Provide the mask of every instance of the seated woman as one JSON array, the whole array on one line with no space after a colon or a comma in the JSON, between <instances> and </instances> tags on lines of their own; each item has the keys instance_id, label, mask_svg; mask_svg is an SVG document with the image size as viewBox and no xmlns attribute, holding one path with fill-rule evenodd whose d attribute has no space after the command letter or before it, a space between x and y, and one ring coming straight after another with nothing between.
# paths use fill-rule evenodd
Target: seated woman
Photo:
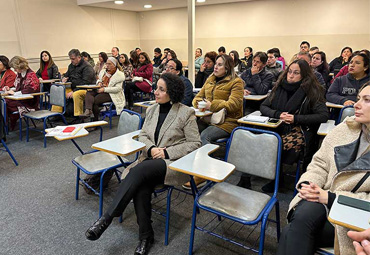
<instances>
[{"instance_id":1,"label":"seated woman","mask_svg":"<svg viewBox=\"0 0 370 255\"><path fill-rule=\"evenodd\" d=\"M282 163L291 164L296 163L302 149L304 153L303 162L303 170L304 172L313 155L316 151L318 146L317 131L320 125L328 120L328 111L325 104L324 93L324 89L318 82L309 64L304 60L297 60L292 62L280 77L268 98L261 104L260 110L263 116L282 120L283 124L279 126L277 132L281 135L283 142ZM274 188L274 181L262 187L265 192L272 192Z\"/></svg>"},{"instance_id":2,"label":"seated woman","mask_svg":"<svg viewBox=\"0 0 370 255\"><path fill-rule=\"evenodd\" d=\"M322 76L326 84L328 90L328 85L330 85L329 66L326 60L326 54L320 50L312 55L311 65L314 69L315 71L319 72Z\"/></svg>"},{"instance_id":3,"label":"seated woman","mask_svg":"<svg viewBox=\"0 0 370 255\"><path fill-rule=\"evenodd\" d=\"M96 76L98 77L101 71L102 70L106 68L106 66L105 65L108 58L107 54L104 52L100 52L99 55L98 61L94 67L94 71Z\"/></svg>"},{"instance_id":4,"label":"seated woman","mask_svg":"<svg viewBox=\"0 0 370 255\"><path fill-rule=\"evenodd\" d=\"M7 91L12 87L14 87L14 83L16 78L16 74L11 70L9 64L9 60L6 56L2 55L0 55L0 91Z\"/></svg>"},{"instance_id":5,"label":"seated woman","mask_svg":"<svg viewBox=\"0 0 370 255\"><path fill-rule=\"evenodd\" d=\"M172 59L177 59L177 55L176 55L175 51L171 50L168 50L168 51L165 58L162 61L162 62L158 68L158 72L161 73L164 71L165 67L166 66L168 61Z\"/></svg>"},{"instance_id":6,"label":"seated woman","mask_svg":"<svg viewBox=\"0 0 370 255\"><path fill-rule=\"evenodd\" d=\"M131 76L133 71L133 67L130 62L127 55L123 53L121 54L120 55L119 62L122 68L122 70L125 75L125 79L126 81L130 81L131 80Z\"/></svg>"},{"instance_id":7,"label":"seated woman","mask_svg":"<svg viewBox=\"0 0 370 255\"><path fill-rule=\"evenodd\" d=\"M217 55L213 74L208 78L200 91L193 100L193 107L198 108L199 101L205 101L206 105L205 109L215 113L223 109L227 109L224 123L211 124L202 119L198 119L198 126L201 136L202 145L208 144L214 142L218 139L228 137L234 128L238 126L237 120L243 116L243 81L235 74L234 67L234 63L231 57L225 54ZM194 177L196 184L205 183L203 179ZM190 183L187 183L183 186L185 189L190 188Z\"/></svg>"},{"instance_id":8,"label":"seated woman","mask_svg":"<svg viewBox=\"0 0 370 255\"><path fill-rule=\"evenodd\" d=\"M5 86L5 90L8 95L12 95L16 92L20 92L23 94L28 94L33 93L40 92L40 85L39 80L34 72L29 68L28 62L25 58L18 56L14 56L10 61L10 66L17 72L17 76L15 80L14 85L16 88L15 92L6 87ZM10 119L10 129L13 130L19 117L25 113L31 110L39 110L39 96L35 96L33 99L21 100L23 101L16 100L6 99L7 111L7 115ZM13 114L11 113L18 111L20 114Z\"/></svg>"},{"instance_id":9,"label":"seated woman","mask_svg":"<svg viewBox=\"0 0 370 255\"><path fill-rule=\"evenodd\" d=\"M341 51L341 55L338 57L332 60L329 65L330 71L332 74L333 72L335 77L336 75L342 67L348 64L351 58L352 54L352 48L348 47L344 47Z\"/></svg>"},{"instance_id":10,"label":"seated woman","mask_svg":"<svg viewBox=\"0 0 370 255\"><path fill-rule=\"evenodd\" d=\"M114 217L119 217L133 198L133 200L139 228L139 236L140 242L135 251L136 255L147 254L150 247L154 239L154 232L151 223L151 199L155 186L162 184L167 184L171 185L182 183L189 178L187 175L168 169L169 164L178 159L199 148L201 144L194 111L190 108L180 103L184 94L184 85L180 77L170 73L166 73L161 76L158 82L157 90L154 92L157 104L152 106L147 109L145 122L139 136L139 141L145 143L146 147L136 163L131 165L127 175L122 181L112 203L104 215L89 228L86 232L87 239L92 240L97 240L108 227Z\"/></svg>"},{"instance_id":11,"label":"seated woman","mask_svg":"<svg viewBox=\"0 0 370 255\"><path fill-rule=\"evenodd\" d=\"M285 70L286 66L286 62L284 58L283 56L282 58L279 48L272 48L271 51L274 51L272 52L276 53L277 57L276 57L278 62L279 61L280 61L282 65L283 70Z\"/></svg>"},{"instance_id":12,"label":"seated woman","mask_svg":"<svg viewBox=\"0 0 370 255\"><path fill-rule=\"evenodd\" d=\"M370 172L369 164L370 160L369 146L370 114L370 87L368 82L358 95L358 101L354 104L355 116L349 117L329 133L324 140L319 150L314 156L312 161L305 172L297 183L298 195L291 201L288 213L288 225L283 229L277 253L279 255L297 254L298 249L300 255L313 255L318 247L329 247L334 245L335 254L356 255L351 239L346 236L348 229L335 224L335 232L333 226L326 218L336 196L344 195L370 201L370 182L366 173Z\"/></svg>"},{"instance_id":13,"label":"seated woman","mask_svg":"<svg viewBox=\"0 0 370 255\"><path fill-rule=\"evenodd\" d=\"M247 69L247 66L239 59L239 55L237 51L233 50L229 53L229 56L233 59L234 63L234 70L237 75L239 75Z\"/></svg>"},{"instance_id":14,"label":"seated woman","mask_svg":"<svg viewBox=\"0 0 370 255\"><path fill-rule=\"evenodd\" d=\"M202 50L201 48L197 48L195 52L195 71L197 72L199 71L201 66L204 62L204 58L202 56Z\"/></svg>"},{"instance_id":15,"label":"seated woman","mask_svg":"<svg viewBox=\"0 0 370 255\"><path fill-rule=\"evenodd\" d=\"M89 63L92 67L96 67L95 66L94 60L91 58L90 54L84 51L80 53L82 54L81 55L85 61Z\"/></svg>"},{"instance_id":16,"label":"seated woman","mask_svg":"<svg viewBox=\"0 0 370 255\"><path fill-rule=\"evenodd\" d=\"M244 56L241 60L246 67L247 69L252 67L253 53L253 49L250 47L246 47L244 50Z\"/></svg>"},{"instance_id":17,"label":"seated woman","mask_svg":"<svg viewBox=\"0 0 370 255\"><path fill-rule=\"evenodd\" d=\"M143 92L148 93L152 91L152 84L153 66L149 57L147 53L143 52L142 51L139 55L139 62L138 67L134 69L132 74L133 80L126 83L125 87L125 91L124 91L127 102L129 109L133 109L133 96L134 92ZM135 81L136 78L139 81Z\"/></svg>"},{"instance_id":18,"label":"seated woman","mask_svg":"<svg viewBox=\"0 0 370 255\"><path fill-rule=\"evenodd\" d=\"M47 51L42 51L40 54L40 67L36 74L40 81L45 80L54 79L58 79L60 75L59 72L58 67L54 62L49 52ZM43 84L44 88L43 87L43 91L50 91L50 85L52 84Z\"/></svg>"},{"instance_id":19,"label":"seated woman","mask_svg":"<svg viewBox=\"0 0 370 255\"><path fill-rule=\"evenodd\" d=\"M195 88L201 88L204 84L208 77L212 74L214 70L214 66L216 61L217 54L215 51L211 51L211 52L206 53L204 58L204 62L201 66L199 71L196 76L195 81Z\"/></svg>"},{"instance_id":20,"label":"seated woman","mask_svg":"<svg viewBox=\"0 0 370 255\"><path fill-rule=\"evenodd\" d=\"M361 53L353 56L350 62L348 71L347 75L336 78L331 86L330 86L326 96L326 98L329 102L337 104L341 104L345 106L353 105L357 97L358 91L362 85L369 81L369 58L365 53Z\"/></svg>"},{"instance_id":21,"label":"seated woman","mask_svg":"<svg viewBox=\"0 0 370 255\"><path fill-rule=\"evenodd\" d=\"M86 108L84 116L90 116L93 114L94 118L94 122L98 120L100 111L99 110L99 105L106 102L113 102L116 108L116 111L119 116L125 105L125 99L123 91L123 83L125 79L125 75L122 71L121 67L118 63L117 59L113 57L109 57L106 63L106 69L103 69L99 75L97 83L101 88L87 92L85 98L85 108Z\"/></svg>"}]
</instances>

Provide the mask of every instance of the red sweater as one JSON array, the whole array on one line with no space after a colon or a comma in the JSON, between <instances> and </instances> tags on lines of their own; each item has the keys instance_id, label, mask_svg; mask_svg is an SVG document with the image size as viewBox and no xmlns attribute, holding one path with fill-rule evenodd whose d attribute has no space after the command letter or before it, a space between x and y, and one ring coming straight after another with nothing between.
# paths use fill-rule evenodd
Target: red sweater
<instances>
[{"instance_id":1,"label":"red sweater","mask_svg":"<svg viewBox=\"0 0 370 255\"><path fill-rule=\"evenodd\" d=\"M10 87L8 88L14 87L14 83L15 81L16 75L12 70L8 69L9 70L6 70L2 78L1 77L0 86L0 90L1 90L6 86Z\"/></svg>"},{"instance_id":2,"label":"red sweater","mask_svg":"<svg viewBox=\"0 0 370 255\"><path fill-rule=\"evenodd\" d=\"M48 62L47 64L46 62L43 70L41 74L41 78L44 80L48 80L49 78L47 70L48 66Z\"/></svg>"}]
</instances>

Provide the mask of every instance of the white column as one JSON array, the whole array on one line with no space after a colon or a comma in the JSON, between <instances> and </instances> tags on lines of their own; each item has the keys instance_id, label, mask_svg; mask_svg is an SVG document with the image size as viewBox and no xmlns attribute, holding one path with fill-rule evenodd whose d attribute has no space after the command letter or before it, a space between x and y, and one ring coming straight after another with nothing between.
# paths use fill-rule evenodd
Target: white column
<instances>
[{"instance_id":1,"label":"white column","mask_svg":"<svg viewBox=\"0 0 370 255\"><path fill-rule=\"evenodd\" d=\"M195 0L188 0L188 76L189 80L190 80L194 86L195 81L195 73L194 60L194 56L195 48L194 50L195 38Z\"/></svg>"}]
</instances>

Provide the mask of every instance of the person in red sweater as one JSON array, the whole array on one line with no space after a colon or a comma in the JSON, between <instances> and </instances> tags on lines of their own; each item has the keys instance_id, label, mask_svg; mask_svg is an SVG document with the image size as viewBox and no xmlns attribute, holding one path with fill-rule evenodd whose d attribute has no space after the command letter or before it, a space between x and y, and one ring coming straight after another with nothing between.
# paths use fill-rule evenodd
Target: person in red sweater
<instances>
[{"instance_id":1,"label":"person in red sweater","mask_svg":"<svg viewBox=\"0 0 370 255\"><path fill-rule=\"evenodd\" d=\"M17 75L14 84L16 88L15 92L6 87L6 94L12 95L16 92L20 91L23 94L29 94L33 93L40 92L40 84L38 79L35 73L29 68L28 61L24 58L19 56L15 56L10 60L10 65L17 73ZM10 127L12 131L15 126L17 120L23 113L39 109L39 96L35 96L33 99L23 100L16 100L6 99L7 110L7 114L10 118ZM18 114L11 114L17 111L20 113Z\"/></svg>"},{"instance_id":2,"label":"person in red sweater","mask_svg":"<svg viewBox=\"0 0 370 255\"><path fill-rule=\"evenodd\" d=\"M9 90L9 88L13 87L15 81L16 75L10 68L9 64L9 60L6 56L2 55L0 55L0 90Z\"/></svg>"},{"instance_id":3,"label":"person in red sweater","mask_svg":"<svg viewBox=\"0 0 370 255\"><path fill-rule=\"evenodd\" d=\"M40 81L45 80L53 79L57 79L60 78L60 77L57 65L54 62L49 52L45 50L40 53L40 67L36 74ZM44 91L50 91L50 85L52 84L44 84L43 92Z\"/></svg>"}]
</instances>

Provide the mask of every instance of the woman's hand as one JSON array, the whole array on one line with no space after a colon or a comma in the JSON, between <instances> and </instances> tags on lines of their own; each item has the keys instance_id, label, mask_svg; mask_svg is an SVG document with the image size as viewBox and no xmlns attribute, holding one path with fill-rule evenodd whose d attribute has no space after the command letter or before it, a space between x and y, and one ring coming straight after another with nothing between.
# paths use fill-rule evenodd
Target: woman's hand
<instances>
[{"instance_id":1,"label":"woman's hand","mask_svg":"<svg viewBox=\"0 0 370 255\"><path fill-rule=\"evenodd\" d=\"M306 184L302 183L301 185L301 189L298 190L299 192L298 196L303 199L310 202L317 202L323 204L327 204L328 202L328 192L321 189L318 185L311 182L309 183L311 184Z\"/></svg>"},{"instance_id":2,"label":"woman's hand","mask_svg":"<svg viewBox=\"0 0 370 255\"><path fill-rule=\"evenodd\" d=\"M5 91L9 91L11 89L7 86L5 86L5 88L4 86L2 90Z\"/></svg>"},{"instance_id":3,"label":"woman's hand","mask_svg":"<svg viewBox=\"0 0 370 255\"><path fill-rule=\"evenodd\" d=\"M40 82L44 80L40 77L39 80Z\"/></svg>"},{"instance_id":4,"label":"woman's hand","mask_svg":"<svg viewBox=\"0 0 370 255\"><path fill-rule=\"evenodd\" d=\"M100 88L96 91L99 93L104 93L104 88L102 88L104 87Z\"/></svg>"},{"instance_id":5,"label":"woman's hand","mask_svg":"<svg viewBox=\"0 0 370 255\"><path fill-rule=\"evenodd\" d=\"M62 80L63 84L64 83L68 81L68 77L63 77Z\"/></svg>"},{"instance_id":6,"label":"woman's hand","mask_svg":"<svg viewBox=\"0 0 370 255\"><path fill-rule=\"evenodd\" d=\"M343 105L346 106L351 106L355 104L355 102L351 100L346 100L348 101L345 101Z\"/></svg>"},{"instance_id":7,"label":"woman's hand","mask_svg":"<svg viewBox=\"0 0 370 255\"><path fill-rule=\"evenodd\" d=\"M102 81L101 83L100 81L97 85L100 87L103 87Z\"/></svg>"},{"instance_id":8,"label":"woman's hand","mask_svg":"<svg viewBox=\"0 0 370 255\"><path fill-rule=\"evenodd\" d=\"M203 100L206 102L206 105L205 109L208 110L210 109L211 105L211 101L210 101L206 99Z\"/></svg>"},{"instance_id":9,"label":"woman's hand","mask_svg":"<svg viewBox=\"0 0 370 255\"><path fill-rule=\"evenodd\" d=\"M66 94L67 99L73 98L73 91L70 92Z\"/></svg>"},{"instance_id":10,"label":"woman's hand","mask_svg":"<svg viewBox=\"0 0 370 255\"><path fill-rule=\"evenodd\" d=\"M205 68L206 70L206 66L205 61L200 67L200 72L204 72Z\"/></svg>"},{"instance_id":11,"label":"woman's hand","mask_svg":"<svg viewBox=\"0 0 370 255\"><path fill-rule=\"evenodd\" d=\"M353 240L354 240L353 244L357 255L370 255L370 228L368 228L367 230L360 232L350 231L346 234Z\"/></svg>"},{"instance_id":12,"label":"woman's hand","mask_svg":"<svg viewBox=\"0 0 370 255\"><path fill-rule=\"evenodd\" d=\"M281 113L280 117L280 121L281 119L284 123L289 124L293 124L294 122L294 115L288 113L288 112L285 112Z\"/></svg>"},{"instance_id":13,"label":"woman's hand","mask_svg":"<svg viewBox=\"0 0 370 255\"><path fill-rule=\"evenodd\" d=\"M245 89L244 90L244 96L247 96L251 94L251 92L249 90Z\"/></svg>"},{"instance_id":14,"label":"woman's hand","mask_svg":"<svg viewBox=\"0 0 370 255\"><path fill-rule=\"evenodd\" d=\"M160 159L160 158L164 159L165 157L164 150L167 148L152 148L151 150L151 154L153 159Z\"/></svg>"},{"instance_id":15,"label":"woman's hand","mask_svg":"<svg viewBox=\"0 0 370 255\"><path fill-rule=\"evenodd\" d=\"M13 90L9 90L9 92L8 90L6 94L9 95L14 95L15 92Z\"/></svg>"}]
</instances>

